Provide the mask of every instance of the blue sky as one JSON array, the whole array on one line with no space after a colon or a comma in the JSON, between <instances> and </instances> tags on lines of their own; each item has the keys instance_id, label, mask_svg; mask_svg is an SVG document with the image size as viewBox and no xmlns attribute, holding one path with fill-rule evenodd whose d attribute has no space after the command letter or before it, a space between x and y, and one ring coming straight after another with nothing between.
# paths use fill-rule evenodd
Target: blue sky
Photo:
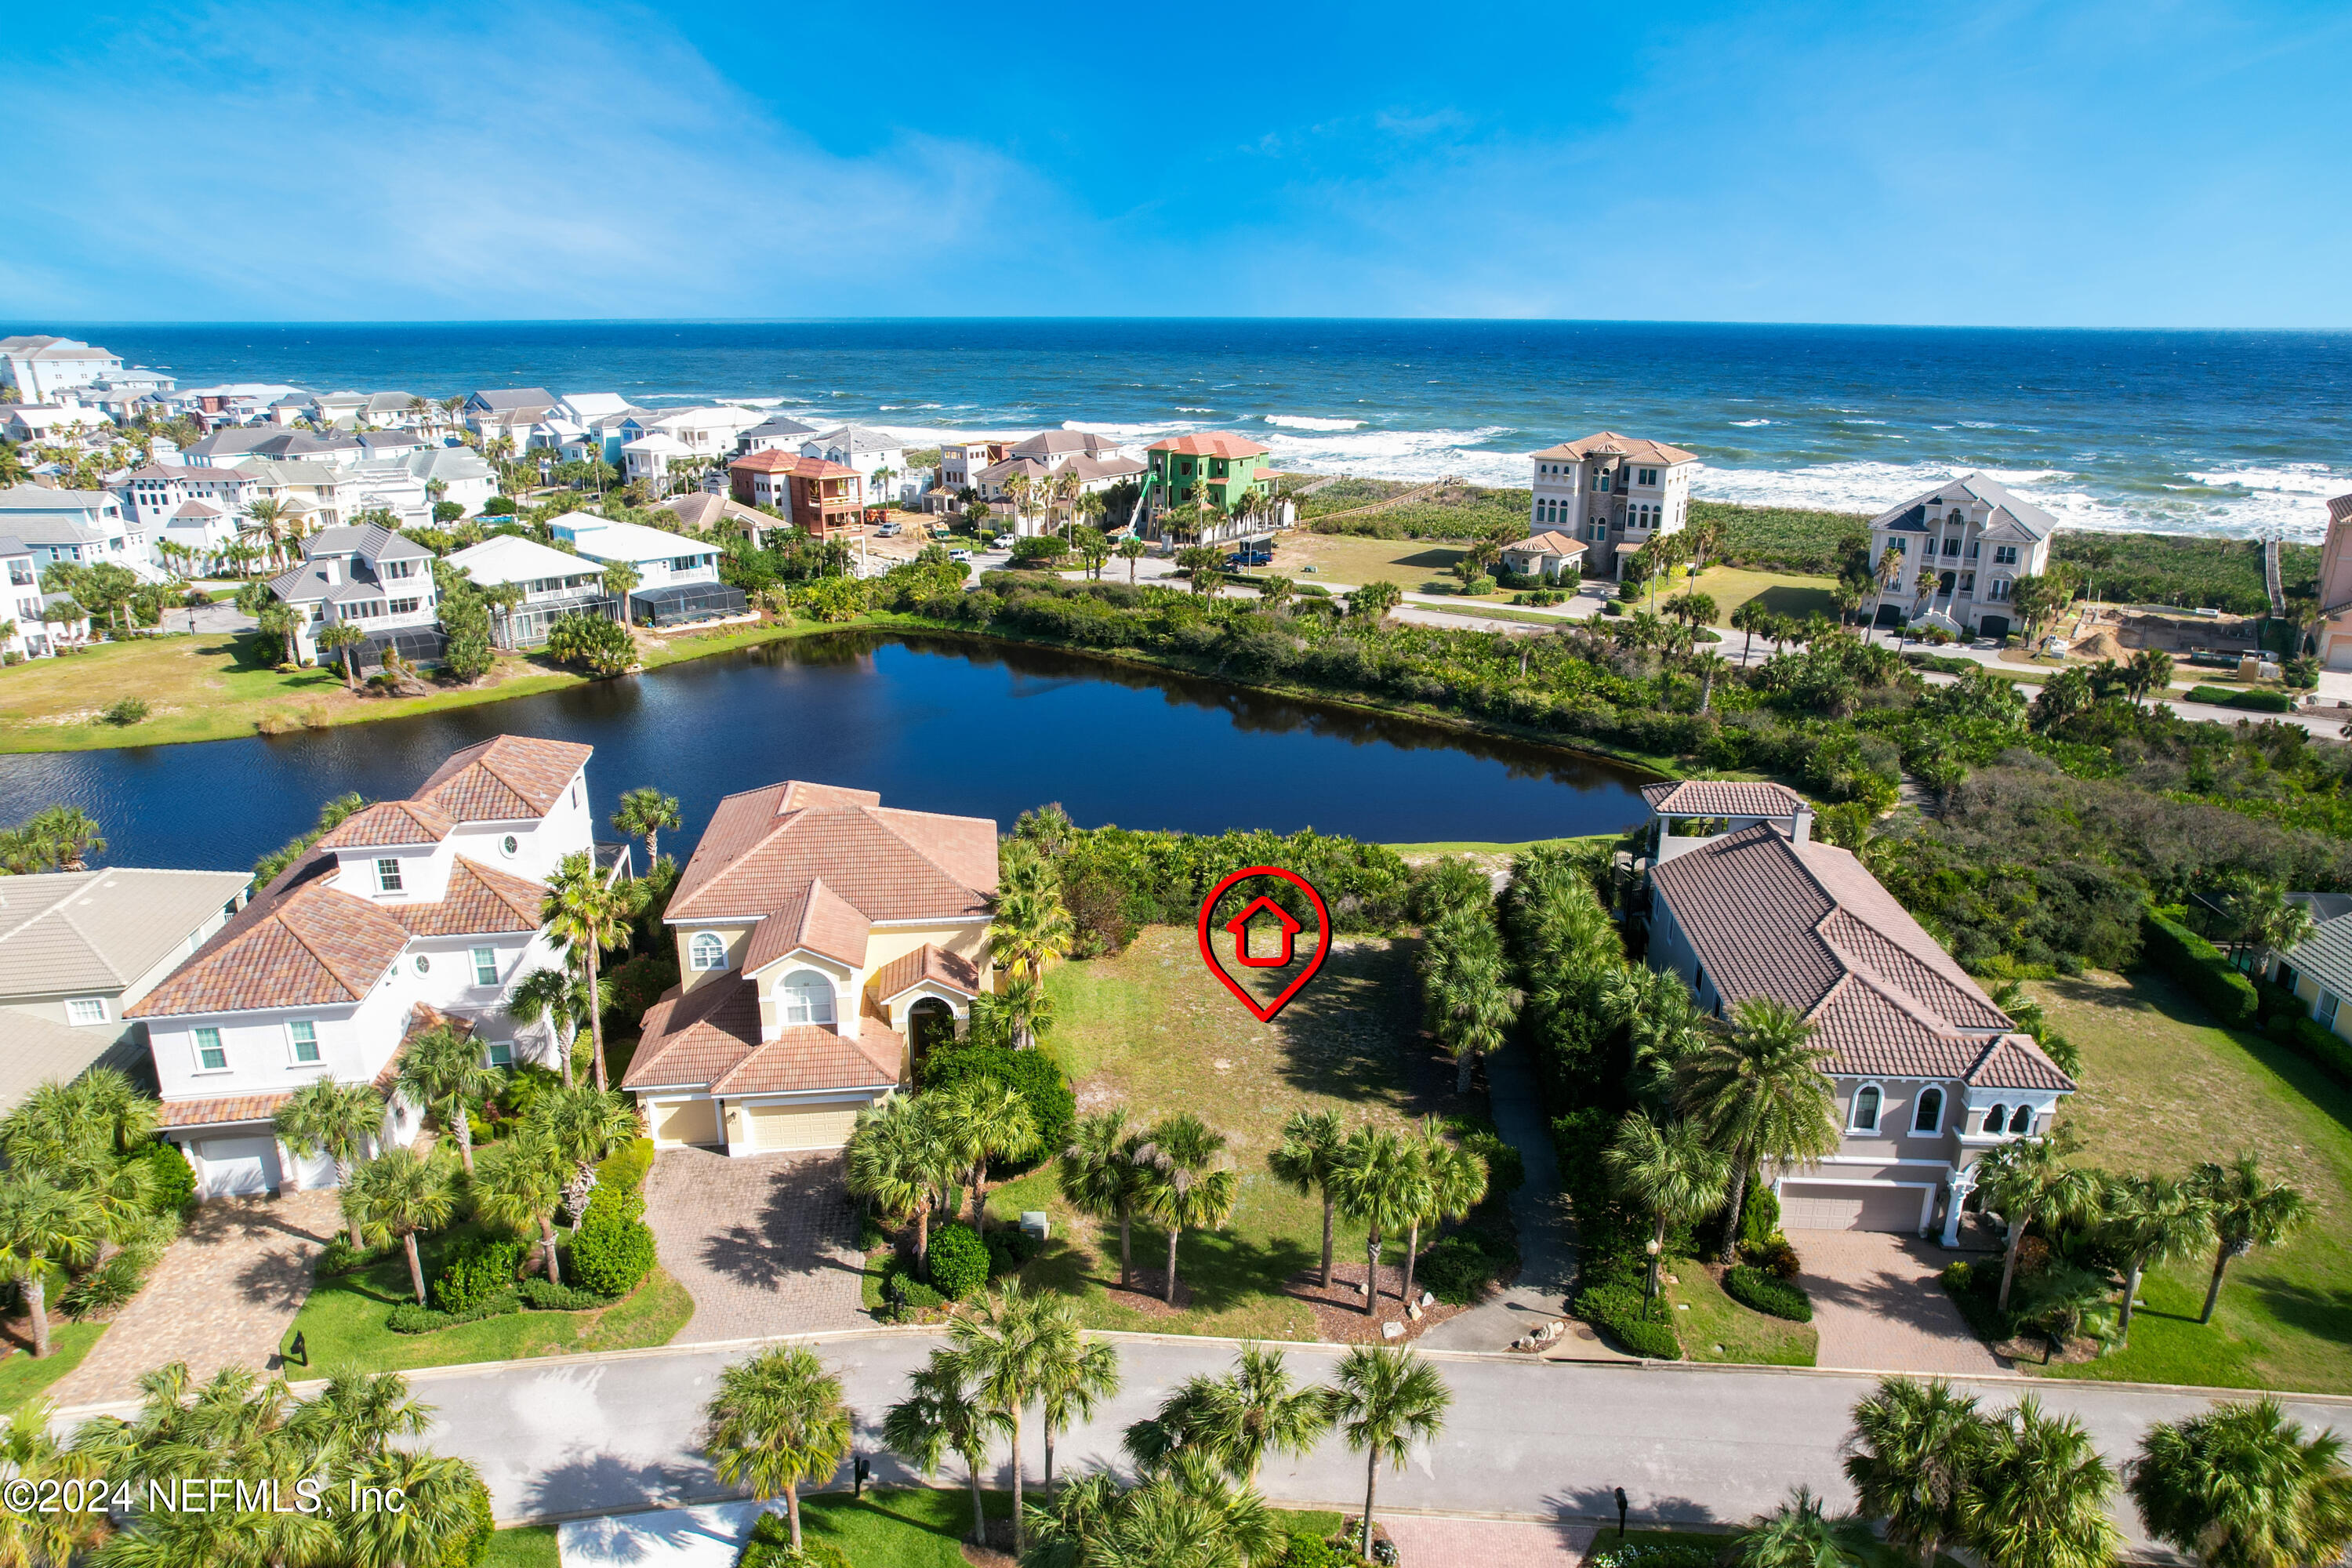
<instances>
[{"instance_id":1,"label":"blue sky","mask_svg":"<svg viewBox=\"0 0 2352 1568\"><path fill-rule=\"evenodd\" d=\"M0 229L0 314L17 321L307 320L1064 314L1449 316L2178 326L2352 326L2352 5L2132 3L1183 6L343 5L15 7L0 54L14 210Z\"/></svg>"}]
</instances>

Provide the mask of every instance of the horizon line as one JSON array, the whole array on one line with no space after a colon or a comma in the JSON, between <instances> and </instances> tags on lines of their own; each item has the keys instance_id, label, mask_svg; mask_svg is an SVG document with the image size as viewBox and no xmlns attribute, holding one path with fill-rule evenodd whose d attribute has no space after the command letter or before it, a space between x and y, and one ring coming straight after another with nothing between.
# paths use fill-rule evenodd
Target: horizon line
<instances>
[{"instance_id":1,"label":"horizon line","mask_svg":"<svg viewBox=\"0 0 2352 1568\"><path fill-rule=\"evenodd\" d=\"M37 328L43 319L79 330L179 328L266 330L466 327L751 326L826 326L927 323L990 324L1234 323L1333 326L1388 325L1720 328L1928 332L1996 331L2027 333L2243 334L2352 335L2352 325L2233 326L2077 325L1620 318L1253 315L930 315L783 316L394 318L254 319L225 318L58 318L0 320L0 326Z\"/></svg>"}]
</instances>

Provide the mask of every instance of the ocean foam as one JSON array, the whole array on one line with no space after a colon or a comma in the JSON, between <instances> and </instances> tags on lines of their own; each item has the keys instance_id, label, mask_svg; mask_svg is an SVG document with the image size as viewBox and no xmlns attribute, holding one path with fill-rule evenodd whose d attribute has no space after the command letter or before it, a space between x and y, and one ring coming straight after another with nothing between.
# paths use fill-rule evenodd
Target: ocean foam
<instances>
[{"instance_id":1,"label":"ocean foam","mask_svg":"<svg viewBox=\"0 0 2352 1568\"><path fill-rule=\"evenodd\" d=\"M1270 414L1260 416L1264 423L1276 426L1321 432L1339 432L1361 428L1368 422L1360 419L1342 419Z\"/></svg>"},{"instance_id":2,"label":"ocean foam","mask_svg":"<svg viewBox=\"0 0 2352 1568\"><path fill-rule=\"evenodd\" d=\"M1769 426L1775 422L1768 418L1758 418L1738 420L1730 422L1735 427L1754 427Z\"/></svg>"}]
</instances>

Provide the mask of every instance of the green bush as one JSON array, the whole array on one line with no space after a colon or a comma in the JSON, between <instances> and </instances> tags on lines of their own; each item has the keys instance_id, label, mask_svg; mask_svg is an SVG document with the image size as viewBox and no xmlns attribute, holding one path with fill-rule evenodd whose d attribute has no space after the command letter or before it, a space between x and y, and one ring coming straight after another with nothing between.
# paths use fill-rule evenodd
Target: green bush
<instances>
[{"instance_id":1,"label":"green bush","mask_svg":"<svg viewBox=\"0 0 2352 1568\"><path fill-rule=\"evenodd\" d=\"M1002 1046L967 1045L929 1052L924 1067L925 1089L934 1090L979 1080L997 1082L1019 1094L1027 1105L1039 1135L1034 1158L1051 1158L1067 1147L1075 1132L1075 1096L1055 1061L1045 1049L1016 1050Z\"/></svg>"},{"instance_id":2,"label":"green bush","mask_svg":"<svg viewBox=\"0 0 2352 1568\"><path fill-rule=\"evenodd\" d=\"M130 1158L143 1162L148 1168L152 1187L150 1212L158 1215L180 1215L194 1198L195 1176L177 1144L160 1140L149 1144Z\"/></svg>"},{"instance_id":3,"label":"green bush","mask_svg":"<svg viewBox=\"0 0 2352 1568\"><path fill-rule=\"evenodd\" d=\"M1644 1303L1641 1286L1631 1283L1611 1283L1587 1288L1576 1297L1574 1312L1601 1330L1629 1352L1649 1359L1675 1361L1682 1359L1682 1350L1674 1327L1672 1310L1662 1296Z\"/></svg>"},{"instance_id":4,"label":"green bush","mask_svg":"<svg viewBox=\"0 0 2352 1568\"><path fill-rule=\"evenodd\" d=\"M532 1310L571 1311L593 1310L611 1305L614 1300L587 1289L553 1283L538 1275L521 1279L515 1288L525 1306Z\"/></svg>"},{"instance_id":5,"label":"green bush","mask_svg":"<svg viewBox=\"0 0 2352 1568\"><path fill-rule=\"evenodd\" d=\"M1781 1208L1776 1194L1769 1185L1762 1182L1751 1181L1748 1185L1740 1219L1738 1240L1743 1248L1753 1247L1760 1249L1769 1246L1780 1228Z\"/></svg>"},{"instance_id":6,"label":"green bush","mask_svg":"<svg viewBox=\"0 0 2352 1568\"><path fill-rule=\"evenodd\" d=\"M2266 712L2285 712L2293 710L2294 703L2285 693L2263 689L2240 689L2200 683L2186 693L2186 700Z\"/></svg>"},{"instance_id":7,"label":"green bush","mask_svg":"<svg viewBox=\"0 0 2352 1568\"><path fill-rule=\"evenodd\" d=\"M367 1268L389 1256L393 1248L387 1246L353 1249L343 1237L339 1236L324 1245L316 1266L316 1272L319 1278L331 1278L347 1275Z\"/></svg>"},{"instance_id":8,"label":"green bush","mask_svg":"<svg viewBox=\"0 0 2352 1568\"><path fill-rule=\"evenodd\" d=\"M152 710L151 705L146 700L136 697L124 697L118 700L104 710L101 716L104 722L119 727L134 726L148 718Z\"/></svg>"},{"instance_id":9,"label":"green bush","mask_svg":"<svg viewBox=\"0 0 2352 1568\"><path fill-rule=\"evenodd\" d=\"M1725 1293L1735 1300L1762 1313L1797 1322L1811 1322L1813 1314L1811 1300L1801 1288L1754 1267L1742 1265L1727 1269L1722 1281Z\"/></svg>"},{"instance_id":10,"label":"green bush","mask_svg":"<svg viewBox=\"0 0 2352 1568\"><path fill-rule=\"evenodd\" d=\"M947 1300L962 1300L982 1289L989 1275L989 1251L971 1227L959 1221L948 1221L934 1226L929 1236L929 1257L930 1282Z\"/></svg>"},{"instance_id":11,"label":"green bush","mask_svg":"<svg viewBox=\"0 0 2352 1568\"><path fill-rule=\"evenodd\" d=\"M2244 973L2233 967L2212 943L2149 908L2143 915L2143 949L2147 959L2177 979L2225 1026L2234 1027L2250 1026L2258 1014L2258 997L2252 984Z\"/></svg>"},{"instance_id":12,"label":"green bush","mask_svg":"<svg viewBox=\"0 0 2352 1568\"><path fill-rule=\"evenodd\" d=\"M488 1300L464 1312L451 1313L405 1301L394 1307L388 1314L384 1324L390 1331L405 1334L419 1334L522 1310L520 1296L509 1291Z\"/></svg>"},{"instance_id":13,"label":"green bush","mask_svg":"<svg viewBox=\"0 0 2352 1568\"><path fill-rule=\"evenodd\" d=\"M1416 1267L1416 1281L1441 1301L1456 1306L1474 1303L1498 1274L1516 1259L1496 1257L1470 1232L1457 1232L1441 1238L1423 1254Z\"/></svg>"},{"instance_id":14,"label":"green bush","mask_svg":"<svg viewBox=\"0 0 2352 1568\"><path fill-rule=\"evenodd\" d=\"M985 1239L989 1258L989 1278L995 1279L1014 1272L1037 1254L1043 1245L1037 1239L1016 1228L1004 1227L990 1231Z\"/></svg>"},{"instance_id":15,"label":"green bush","mask_svg":"<svg viewBox=\"0 0 2352 1568\"><path fill-rule=\"evenodd\" d=\"M450 1254L430 1289L433 1303L442 1313L463 1314L499 1296L511 1291L526 1249L524 1243L509 1238L484 1236L472 1238Z\"/></svg>"},{"instance_id":16,"label":"green bush","mask_svg":"<svg viewBox=\"0 0 2352 1568\"><path fill-rule=\"evenodd\" d=\"M2328 1027L2307 1016L2297 1016L2292 1019L2284 1042L2292 1048L2319 1065L2346 1083L2352 1084L2352 1044Z\"/></svg>"},{"instance_id":17,"label":"green bush","mask_svg":"<svg viewBox=\"0 0 2352 1568\"><path fill-rule=\"evenodd\" d=\"M1017 538L1010 555L1014 565L1041 564L1057 560L1066 552L1068 548L1067 542L1056 534Z\"/></svg>"},{"instance_id":18,"label":"green bush","mask_svg":"<svg viewBox=\"0 0 2352 1568\"><path fill-rule=\"evenodd\" d=\"M597 1189L639 1192L655 1159L655 1146L651 1138L639 1138L623 1145L606 1157L597 1167Z\"/></svg>"},{"instance_id":19,"label":"green bush","mask_svg":"<svg viewBox=\"0 0 2352 1568\"><path fill-rule=\"evenodd\" d=\"M592 1197L579 1230L572 1237L569 1251L572 1279L579 1286L607 1298L621 1298L632 1292L655 1265L656 1247L652 1231L642 1222L643 1199L632 1190L598 1188Z\"/></svg>"},{"instance_id":20,"label":"green bush","mask_svg":"<svg viewBox=\"0 0 2352 1568\"><path fill-rule=\"evenodd\" d=\"M737 1568L854 1568L840 1547L814 1538L804 1530L802 1550L795 1554L791 1546L790 1521L783 1514L764 1510L758 1518L736 1561Z\"/></svg>"},{"instance_id":21,"label":"green bush","mask_svg":"<svg viewBox=\"0 0 2352 1568\"><path fill-rule=\"evenodd\" d=\"M1454 1116L1446 1118L1446 1124L1463 1148L1483 1159L1487 1166L1489 1195L1500 1197L1518 1189L1526 1181L1525 1163L1519 1151L1504 1140L1492 1122L1483 1118Z\"/></svg>"},{"instance_id":22,"label":"green bush","mask_svg":"<svg viewBox=\"0 0 2352 1568\"><path fill-rule=\"evenodd\" d=\"M1310 1532L1294 1535L1279 1561L1279 1568L1332 1568L1336 1561L1331 1547L1323 1540Z\"/></svg>"},{"instance_id":23,"label":"green bush","mask_svg":"<svg viewBox=\"0 0 2352 1568\"><path fill-rule=\"evenodd\" d=\"M138 1259L126 1253L119 1253L75 1280L51 1300L54 1308L77 1322L99 1313L114 1310L130 1303L143 1285L146 1271Z\"/></svg>"}]
</instances>

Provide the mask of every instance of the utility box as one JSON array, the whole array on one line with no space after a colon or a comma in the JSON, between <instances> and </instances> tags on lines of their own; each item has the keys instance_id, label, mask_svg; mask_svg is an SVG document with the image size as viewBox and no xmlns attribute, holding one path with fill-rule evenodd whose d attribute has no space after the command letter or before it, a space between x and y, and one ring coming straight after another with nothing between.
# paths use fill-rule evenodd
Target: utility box
<instances>
[{"instance_id":1,"label":"utility box","mask_svg":"<svg viewBox=\"0 0 2352 1568\"><path fill-rule=\"evenodd\" d=\"M1021 1216L1020 1228L1023 1233L1041 1242L1049 1238L1049 1223L1045 1211L1024 1211Z\"/></svg>"}]
</instances>

